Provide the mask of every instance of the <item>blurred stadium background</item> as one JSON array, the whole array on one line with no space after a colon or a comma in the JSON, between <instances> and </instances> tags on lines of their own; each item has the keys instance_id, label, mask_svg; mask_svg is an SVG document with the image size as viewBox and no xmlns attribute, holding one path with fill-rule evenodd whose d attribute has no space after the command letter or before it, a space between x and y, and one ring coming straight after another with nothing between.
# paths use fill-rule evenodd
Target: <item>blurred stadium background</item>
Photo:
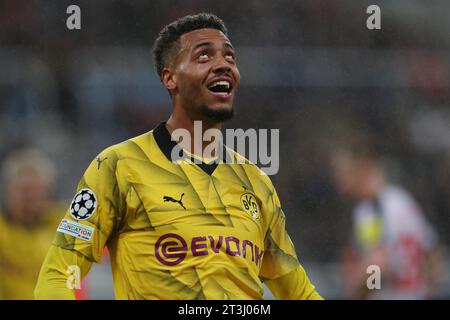
<instances>
[{"instance_id":1,"label":"blurred stadium background","mask_svg":"<svg viewBox=\"0 0 450 320\"><path fill-rule=\"evenodd\" d=\"M242 82L236 105L237 116L225 126L232 128L280 128L280 172L272 177L287 215L288 228L300 258L319 291L327 298L345 298L339 263L350 233L352 203L339 198L334 186L330 166L330 153L337 137L361 137L387 161L391 178L411 192L421 205L428 219L434 226L444 247L450 244L450 46L450 2L409 0L383 1L329 1L319 0L297 1L216 1L196 0L168 1L164 0L142 1L107 0L85 1L1 0L0 5L0 162L12 150L25 145L37 146L46 152L56 164L58 171L55 198L68 204L80 177L90 161L105 147L149 130L170 114L170 102L153 69L151 51L152 44L162 26L183 15L203 11L212 12L223 18L229 29L232 42L237 49ZM112 287L107 265L95 267L90 277L91 298L112 298ZM382 30L369 31L366 27L366 7L371 4L380 5L382 15ZM66 27L66 7L75 3L81 7L81 30L70 31ZM447 261L440 279L437 297L450 297L450 265Z\"/></svg>"}]
</instances>

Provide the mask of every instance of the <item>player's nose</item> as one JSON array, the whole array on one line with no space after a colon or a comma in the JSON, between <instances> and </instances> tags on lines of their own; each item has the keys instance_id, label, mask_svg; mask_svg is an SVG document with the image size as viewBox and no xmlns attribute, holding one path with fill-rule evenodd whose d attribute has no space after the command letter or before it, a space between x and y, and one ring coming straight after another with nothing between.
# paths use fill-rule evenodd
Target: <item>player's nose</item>
<instances>
[{"instance_id":1,"label":"player's nose","mask_svg":"<svg viewBox=\"0 0 450 320\"><path fill-rule=\"evenodd\" d=\"M214 65L213 66L213 71L216 73L231 73L232 69L230 63L226 60L224 56L220 55L216 60Z\"/></svg>"}]
</instances>

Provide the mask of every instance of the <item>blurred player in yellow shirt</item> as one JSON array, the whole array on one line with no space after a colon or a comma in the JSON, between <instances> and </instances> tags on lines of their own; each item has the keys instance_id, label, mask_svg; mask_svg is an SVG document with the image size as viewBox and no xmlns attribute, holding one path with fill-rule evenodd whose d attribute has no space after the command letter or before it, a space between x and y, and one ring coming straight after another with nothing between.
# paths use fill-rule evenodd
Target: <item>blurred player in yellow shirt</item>
<instances>
[{"instance_id":1,"label":"blurred player in yellow shirt","mask_svg":"<svg viewBox=\"0 0 450 320\"><path fill-rule=\"evenodd\" d=\"M58 223L57 219L62 211L57 209L51 199L52 188L55 175L55 169L49 159L40 151L33 149L21 149L10 154L2 164L2 206L0 214L0 299L32 299L34 287L38 277L40 267L51 244L55 229Z\"/></svg>"}]
</instances>

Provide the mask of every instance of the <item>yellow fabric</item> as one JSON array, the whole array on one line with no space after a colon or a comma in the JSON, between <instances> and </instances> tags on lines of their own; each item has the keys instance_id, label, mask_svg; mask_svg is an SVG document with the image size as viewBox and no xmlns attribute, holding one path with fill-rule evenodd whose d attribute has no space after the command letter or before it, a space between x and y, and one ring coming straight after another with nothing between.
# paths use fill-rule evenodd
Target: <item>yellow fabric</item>
<instances>
[{"instance_id":1,"label":"yellow fabric","mask_svg":"<svg viewBox=\"0 0 450 320\"><path fill-rule=\"evenodd\" d=\"M276 279L266 281L265 283L270 290L277 299L284 300L323 300L323 297L320 296L315 289L315 288L311 283L305 271L301 265L288 274Z\"/></svg>"},{"instance_id":2,"label":"yellow fabric","mask_svg":"<svg viewBox=\"0 0 450 320\"><path fill-rule=\"evenodd\" d=\"M56 246L51 246L46 257L41 270L38 282L36 286L35 295L36 298L42 300L75 300L75 279L69 277L76 274L70 272L69 266L77 266L80 271L80 281L88 273L93 263L84 256L76 251L64 249Z\"/></svg>"},{"instance_id":3,"label":"yellow fabric","mask_svg":"<svg viewBox=\"0 0 450 320\"><path fill-rule=\"evenodd\" d=\"M300 267L294 247L285 229L285 218L278 198L270 179L253 164L219 164L210 176L194 163L174 164L165 156L151 132L106 149L90 165L79 183L78 190L89 188L95 195L97 200L96 212L88 219L75 221L69 209L64 219L93 228L94 232L89 241L58 232L54 242L55 246L66 249L66 255L82 254L91 262L99 262L105 244L110 252L116 299L263 299L262 280L276 279ZM51 251L41 274L42 278L51 269L58 269L63 274L65 266L61 265L61 257ZM51 289L49 280L39 282L37 298L45 296L38 294ZM305 277L305 286L312 286ZM232 152L234 158L240 156Z\"/></svg>"},{"instance_id":4,"label":"yellow fabric","mask_svg":"<svg viewBox=\"0 0 450 320\"><path fill-rule=\"evenodd\" d=\"M4 214L0 213L0 299L21 300L33 299L33 292L39 274L39 270L44 260L46 254L52 242L55 230L58 224L59 215L54 212L50 212L34 228L29 228L10 222Z\"/></svg>"}]
</instances>

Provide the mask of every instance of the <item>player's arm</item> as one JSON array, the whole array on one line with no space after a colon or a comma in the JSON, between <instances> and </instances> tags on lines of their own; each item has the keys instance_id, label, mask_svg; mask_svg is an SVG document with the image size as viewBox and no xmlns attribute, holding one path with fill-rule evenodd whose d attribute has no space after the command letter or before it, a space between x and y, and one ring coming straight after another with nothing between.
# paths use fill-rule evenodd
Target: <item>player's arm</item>
<instances>
[{"instance_id":1,"label":"player's arm","mask_svg":"<svg viewBox=\"0 0 450 320\"><path fill-rule=\"evenodd\" d=\"M35 292L35 298L40 299L74 299L75 290L68 288L69 270L76 273L76 269L79 268L81 280L89 271L93 262L101 263L102 253L106 243L116 232L121 219L120 213L124 202L116 175L117 167L117 156L111 149L107 149L99 155L98 159L93 160L79 183L76 194L65 216L59 226L52 246L49 251L41 270Z\"/></svg>"},{"instance_id":2,"label":"player's arm","mask_svg":"<svg viewBox=\"0 0 450 320\"><path fill-rule=\"evenodd\" d=\"M76 300L75 289L82 289L78 285L91 268L92 262L79 252L62 248L52 245L42 266L34 294L36 299L41 300Z\"/></svg>"},{"instance_id":3,"label":"player's arm","mask_svg":"<svg viewBox=\"0 0 450 320\"><path fill-rule=\"evenodd\" d=\"M265 250L262 267L261 266L260 277L265 280L266 285L277 299L305 299L314 300L323 299L317 292L308 277L304 269L299 262L296 253L294 246L287 232L285 225L285 216L281 208L281 205L275 190L273 190L272 201L269 202L267 215L268 223L265 239Z\"/></svg>"},{"instance_id":4,"label":"player's arm","mask_svg":"<svg viewBox=\"0 0 450 320\"><path fill-rule=\"evenodd\" d=\"M272 293L277 299L286 300L323 300L323 298L319 295L314 286L310 281L303 267L300 264L296 269L292 271L287 274L275 279L266 281L265 283Z\"/></svg>"}]
</instances>

